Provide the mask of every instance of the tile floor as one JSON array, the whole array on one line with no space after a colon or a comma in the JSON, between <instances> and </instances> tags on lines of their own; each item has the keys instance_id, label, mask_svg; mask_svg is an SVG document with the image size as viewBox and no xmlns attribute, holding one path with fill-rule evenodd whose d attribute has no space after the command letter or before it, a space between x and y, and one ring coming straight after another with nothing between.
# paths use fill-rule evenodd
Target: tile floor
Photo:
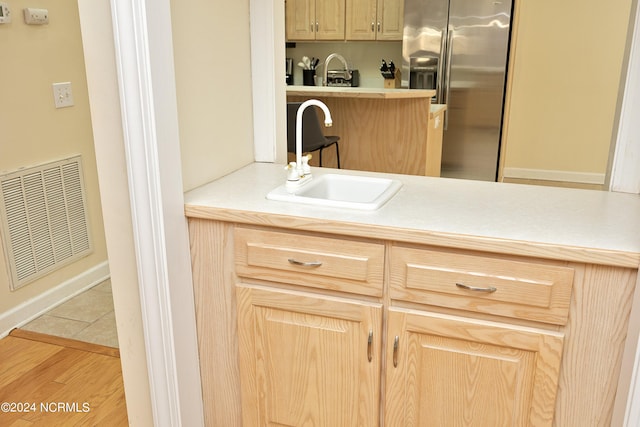
<instances>
[{"instance_id":1,"label":"tile floor","mask_svg":"<svg viewBox=\"0 0 640 427\"><path fill-rule=\"evenodd\" d=\"M110 280L106 280L45 313L22 327L22 329L61 337L74 339L86 342L117 348L118 344Z\"/></svg>"}]
</instances>

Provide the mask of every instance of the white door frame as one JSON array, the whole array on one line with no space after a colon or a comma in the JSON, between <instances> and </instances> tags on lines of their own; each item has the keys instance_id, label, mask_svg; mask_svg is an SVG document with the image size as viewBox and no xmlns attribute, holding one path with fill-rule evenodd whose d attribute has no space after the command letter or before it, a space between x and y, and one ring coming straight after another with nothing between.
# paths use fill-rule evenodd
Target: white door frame
<instances>
[{"instance_id":1,"label":"white door frame","mask_svg":"<svg viewBox=\"0 0 640 427\"><path fill-rule=\"evenodd\" d=\"M188 234L184 208L171 25L170 0L155 0L153 4L140 0L111 0L111 6L123 128L136 258L152 412L155 426L198 426L204 424Z\"/></svg>"},{"instance_id":2,"label":"white door frame","mask_svg":"<svg viewBox=\"0 0 640 427\"><path fill-rule=\"evenodd\" d=\"M182 425L190 406L188 401L199 400L200 390L181 390L180 383L184 361L197 360L197 348L176 346L176 314L182 314L177 300L192 297L190 286L172 290L171 284L176 279L190 278L190 266L183 258L188 255L184 222L175 217L183 202L181 190L176 192L176 183L180 184L179 141L177 135L177 113L175 98L169 0L158 0L148 5L142 0L111 0L127 150L133 219L136 229L135 238L140 272L140 286L154 415L157 425ZM275 143L276 127L270 110L285 93L284 79L274 79L276 72L254 73L253 80L254 94L254 105L270 106L254 111L255 135L269 135L268 141L255 149L258 160L272 159L276 150ZM276 18L282 21L283 0L273 0L274 4L266 5L261 0L250 0L252 11L252 61L270 61L283 56L284 37L268 24ZM620 189L632 184L628 170L637 170L637 164L625 165L626 153L640 141L640 124L631 114L632 107L622 118L623 137L616 149L618 162L612 179ZM630 63L634 67L629 74L627 95L637 111L637 101L640 96L640 74L637 70L640 48L636 42ZM626 426L638 425L640 414L640 384L635 379L630 394ZM261 66L272 70L285 69L277 64L261 62ZM640 363L640 353L636 353L636 370ZM195 333L195 325L192 331L182 329L181 333ZM177 225L178 233L169 231ZM261 8L260 14L254 13L256 8Z\"/></svg>"}]
</instances>

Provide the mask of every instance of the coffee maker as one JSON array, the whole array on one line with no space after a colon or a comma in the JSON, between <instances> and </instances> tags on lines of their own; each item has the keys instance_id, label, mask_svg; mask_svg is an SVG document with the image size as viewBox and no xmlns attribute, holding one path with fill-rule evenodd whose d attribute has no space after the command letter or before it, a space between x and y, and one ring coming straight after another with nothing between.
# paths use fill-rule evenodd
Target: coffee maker
<instances>
[{"instance_id":1,"label":"coffee maker","mask_svg":"<svg viewBox=\"0 0 640 427\"><path fill-rule=\"evenodd\" d=\"M286 84L289 85L293 85L293 59L291 58L286 58Z\"/></svg>"}]
</instances>

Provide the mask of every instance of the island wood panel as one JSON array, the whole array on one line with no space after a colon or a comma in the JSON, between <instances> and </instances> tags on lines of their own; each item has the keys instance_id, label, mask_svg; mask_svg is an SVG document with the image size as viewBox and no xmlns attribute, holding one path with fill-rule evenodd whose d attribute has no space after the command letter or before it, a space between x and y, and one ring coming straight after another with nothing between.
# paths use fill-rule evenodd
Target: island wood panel
<instances>
[{"instance_id":1,"label":"island wood panel","mask_svg":"<svg viewBox=\"0 0 640 427\"><path fill-rule=\"evenodd\" d=\"M436 176L440 175L440 159L427 159L427 152L439 154L441 150L427 149L431 98L384 99L333 97L317 97L329 107L333 120L333 126L325 130L326 135L340 135L340 147L341 167L345 169L404 174ZM323 167L336 167L335 149L330 148L323 151ZM311 97L289 96L287 100L301 102ZM310 164L317 165L314 158ZM442 142L435 138L435 143Z\"/></svg>"},{"instance_id":2,"label":"island wood panel","mask_svg":"<svg viewBox=\"0 0 640 427\"><path fill-rule=\"evenodd\" d=\"M637 270L599 265L588 264L583 267L576 267L576 284L572 292L568 322L564 329L565 335L565 342L560 373L554 420L554 427L579 426L607 426L611 425L624 348L637 277Z\"/></svg>"},{"instance_id":3,"label":"island wood panel","mask_svg":"<svg viewBox=\"0 0 640 427\"><path fill-rule=\"evenodd\" d=\"M236 310L235 279L233 261L233 225L225 223L194 219L189 219L190 248L192 264L197 336L200 359L200 370L204 407L205 426L217 426L240 427L242 423L242 411L240 397L240 373L238 363L237 309Z\"/></svg>"},{"instance_id":4,"label":"island wood panel","mask_svg":"<svg viewBox=\"0 0 640 427\"><path fill-rule=\"evenodd\" d=\"M445 112L447 107L443 104L432 104L429 119L427 143L426 151L426 175L431 176L439 177L441 173L441 167L444 120Z\"/></svg>"}]
</instances>

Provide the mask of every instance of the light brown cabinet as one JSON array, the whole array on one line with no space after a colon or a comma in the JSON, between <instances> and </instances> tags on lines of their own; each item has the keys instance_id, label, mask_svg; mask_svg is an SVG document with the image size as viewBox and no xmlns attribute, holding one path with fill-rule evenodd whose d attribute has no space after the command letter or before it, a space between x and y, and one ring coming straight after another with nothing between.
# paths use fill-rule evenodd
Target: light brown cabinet
<instances>
[{"instance_id":1,"label":"light brown cabinet","mask_svg":"<svg viewBox=\"0 0 640 427\"><path fill-rule=\"evenodd\" d=\"M483 311L510 315L514 317L566 321L574 270L565 267L492 258L418 248L391 246L391 303L385 307L380 303L362 301L360 295L383 296L384 246L380 243L242 227L234 228L235 266L241 283L237 285L239 352L244 424L249 425L301 425L310 420L316 425L377 425L381 397L379 373L386 375L385 426L459 425L464 426L522 425L550 426L553 416L563 343L563 333L493 321L397 307L394 301L434 302L420 293L447 293L467 302L460 307L488 306ZM314 293L278 288L290 284L315 289ZM338 290L352 295L348 297L323 295L323 290ZM386 363L382 365L380 342L385 343ZM520 310L506 311L504 306L523 306ZM383 314L389 324L383 338ZM269 282L261 285L252 283L252 278ZM496 287L489 294L481 286ZM456 285L471 287L472 292Z\"/></svg>"},{"instance_id":2,"label":"light brown cabinet","mask_svg":"<svg viewBox=\"0 0 640 427\"><path fill-rule=\"evenodd\" d=\"M376 426L379 418L380 344L382 324L382 307L378 304L259 286L239 285L237 289L240 351L240 373L242 388L242 404L243 426L265 426L270 425L293 426L311 425L320 426Z\"/></svg>"},{"instance_id":3,"label":"light brown cabinet","mask_svg":"<svg viewBox=\"0 0 640 427\"><path fill-rule=\"evenodd\" d=\"M574 268L527 259L512 259L484 254L395 244L390 249L390 296L393 304L388 310L386 357L385 425L412 426L436 425L459 426L552 426L563 346L564 333L544 328L545 324L522 326L519 321L532 320L561 325L566 323L574 274ZM499 314L499 320L478 318L475 313ZM460 309L454 315L435 311L446 307ZM422 304L405 308L402 302Z\"/></svg>"},{"instance_id":4,"label":"light brown cabinet","mask_svg":"<svg viewBox=\"0 0 640 427\"><path fill-rule=\"evenodd\" d=\"M345 0L286 0L285 7L286 39L293 41L322 40L344 40L345 34Z\"/></svg>"},{"instance_id":5,"label":"light brown cabinet","mask_svg":"<svg viewBox=\"0 0 640 427\"><path fill-rule=\"evenodd\" d=\"M346 40L392 40L399 41L403 39L404 5L404 0L346 0Z\"/></svg>"},{"instance_id":6,"label":"light brown cabinet","mask_svg":"<svg viewBox=\"0 0 640 427\"><path fill-rule=\"evenodd\" d=\"M333 233L312 232L315 221L289 218L278 227L258 226L272 221L267 217L239 212L232 217L226 209L222 214L231 222L233 217L248 225L194 218L189 220L202 380L206 424L236 427L262 425L351 425L400 427L432 425L493 427L497 425L532 426L609 425L638 269L509 255L490 251L412 244L400 230L380 229L379 238L355 238L345 223L322 222L322 228ZM405 243L397 242L395 236L405 236Z\"/></svg>"},{"instance_id":7,"label":"light brown cabinet","mask_svg":"<svg viewBox=\"0 0 640 427\"><path fill-rule=\"evenodd\" d=\"M563 342L563 333L521 327L501 323L423 311L416 311L391 307L388 314L388 336L394 339L387 346L385 425L410 427L427 426L552 426Z\"/></svg>"},{"instance_id":8,"label":"light brown cabinet","mask_svg":"<svg viewBox=\"0 0 640 427\"><path fill-rule=\"evenodd\" d=\"M382 297L384 254L384 246L378 243L242 227L234 229L235 269L241 281L236 287L238 312L239 358L242 393L243 425L275 425L298 426L310 422L319 426L373 426L379 423L380 360L382 335L382 304L281 288L290 284L308 288L331 290ZM256 285L254 280L267 281L267 286Z\"/></svg>"}]
</instances>

